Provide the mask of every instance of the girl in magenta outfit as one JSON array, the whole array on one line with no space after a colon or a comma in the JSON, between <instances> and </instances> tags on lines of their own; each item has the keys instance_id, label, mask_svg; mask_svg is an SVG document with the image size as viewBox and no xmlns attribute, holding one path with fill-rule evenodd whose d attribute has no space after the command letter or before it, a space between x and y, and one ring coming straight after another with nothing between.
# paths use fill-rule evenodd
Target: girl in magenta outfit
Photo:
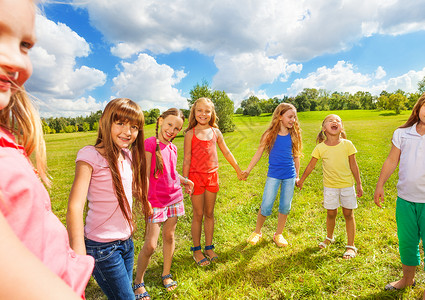
<instances>
[{"instance_id":1,"label":"girl in magenta outfit","mask_svg":"<svg viewBox=\"0 0 425 300\"><path fill-rule=\"evenodd\" d=\"M164 260L162 276L164 287L169 291L174 290L177 286L177 282L172 280L172 276L170 272L173 254L175 247L174 235L178 217L184 215L183 193L180 184L182 182L186 189L186 193L191 193L193 186L193 182L179 175L176 169L177 159L177 147L171 142L181 130L184 120L184 116L181 111L175 108L171 108L160 115L157 121L156 128L156 137L151 137L145 140L145 145L147 161L147 171L149 175L149 189L148 198L153 210L153 215L148 218L146 229L145 242L138 258L137 271L135 281L135 289L136 299L151 299L144 286L144 276L151 257L157 246L158 239L162 224L163 230L163 254Z\"/></svg>"},{"instance_id":2,"label":"girl in magenta outfit","mask_svg":"<svg viewBox=\"0 0 425 300\"><path fill-rule=\"evenodd\" d=\"M46 171L46 154L40 119L22 86L32 73L32 67L28 52L35 42L34 24L35 14L35 3L30 0L1 0L0 5L0 238L0 299L78 299L84 296L84 291L93 267L93 258L77 255L70 247L65 227L51 210L51 204L48 193L40 179L49 187L50 183ZM30 155L35 157L37 172L29 159Z\"/></svg>"},{"instance_id":3,"label":"girl in magenta outfit","mask_svg":"<svg viewBox=\"0 0 425 300\"><path fill-rule=\"evenodd\" d=\"M218 174L218 162L216 144L218 145L224 156L236 171L239 179L244 179L242 172L234 157L228 148L220 131L216 123L216 115L213 102L207 98L200 98L195 101L191 108L189 119L189 127L185 130L184 151L183 176L192 180L195 185L194 191L191 198L193 207L192 236L194 247L190 247L195 261L199 266L204 266L218 259L217 255L214 251L213 239L214 223L214 209L217 193L219 189ZM204 219L205 243L205 256L202 252L200 244L202 225Z\"/></svg>"},{"instance_id":4,"label":"girl in magenta outfit","mask_svg":"<svg viewBox=\"0 0 425 300\"><path fill-rule=\"evenodd\" d=\"M144 117L140 106L125 97L113 100L108 103L100 119L98 136L95 146L86 146L77 153L75 177L69 198L67 218L68 231L72 248L79 254L89 254L95 258L95 267L93 275L98 284L109 299L134 299L134 294L132 288L133 264L134 258L134 245L131 237L135 229L132 211L133 195L135 199L135 206L142 204L146 216L150 211L150 206L147 200L147 187L146 162L144 150L143 133ZM88 210L84 227L83 214L86 201L88 199Z\"/></svg>"}]
</instances>

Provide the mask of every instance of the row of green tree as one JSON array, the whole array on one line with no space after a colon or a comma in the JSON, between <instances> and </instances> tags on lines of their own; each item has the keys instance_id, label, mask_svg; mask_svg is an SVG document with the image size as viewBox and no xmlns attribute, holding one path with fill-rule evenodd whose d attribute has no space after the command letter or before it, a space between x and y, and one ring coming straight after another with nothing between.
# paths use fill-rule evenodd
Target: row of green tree
<instances>
[{"instance_id":1,"label":"row of green tree","mask_svg":"<svg viewBox=\"0 0 425 300\"><path fill-rule=\"evenodd\" d=\"M379 96L372 95L368 92L359 91L355 94L335 92L331 94L324 90L319 90L310 88L306 88L295 97L285 97L282 99L275 98L265 99L260 99L254 96L242 101L241 105L235 112L241 114L255 116L264 113L271 113L279 103L284 102L291 103L296 107L298 111L314 111L341 110L372 109L393 110L398 114L402 110L412 109L417 100L422 93L418 92L410 93L406 93L400 89L391 94L383 90Z\"/></svg>"},{"instance_id":2,"label":"row of green tree","mask_svg":"<svg viewBox=\"0 0 425 300\"><path fill-rule=\"evenodd\" d=\"M206 81L196 84L190 92L190 99L187 99L189 107L200 97L208 97L213 101L218 119L218 126L222 132L230 132L234 130L235 126L233 122L233 113L253 116L257 116L263 113L272 113L277 106L282 102L291 103L296 107L298 111L307 111L371 109L393 110L398 114L402 110L408 110L412 109L417 100L425 91L425 76L418 84L418 92L408 93L401 90L390 93L383 90L379 96L370 94L369 92L359 91L354 94L346 92L335 92L331 93L323 89L306 88L294 97L289 97L285 96L281 99L276 97L267 99L260 99L255 96L251 96L241 102L241 106L235 112L233 102L224 91L213 90ZM99 125L99 121L102 111L100 110L96 112L92 112L89 116L49 118L42 119L44 133L70 132L85 131L96 131ZM146 124L150 124L155 123L160 114L160 110L156 108L144 112ZM189 117L190 110L182 109L186 118Z\"/></svg>"}]
</instances>

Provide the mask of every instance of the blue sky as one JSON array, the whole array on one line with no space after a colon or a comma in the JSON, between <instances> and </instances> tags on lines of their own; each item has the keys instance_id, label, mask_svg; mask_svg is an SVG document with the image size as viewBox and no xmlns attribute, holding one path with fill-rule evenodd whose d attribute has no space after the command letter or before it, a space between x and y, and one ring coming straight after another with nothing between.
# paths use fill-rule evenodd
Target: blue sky
<instances>
[{"instance_id":1,"label":"blue sky","mask_svg":"<svg viewBox=\"0 0 425 300\"><path fill-rule=\"evenodd\" d=\"M30 53L34 66L34 74L26 84L27 89L37 100L42 116L78 116L102 109L108 101L116 97L127 97L139 103L145 111L156 107L162 110L172 107L187 108L187 99L193 86L206 80L213 89L224 90L238 107L242 100L254 95L260 98L294 96L305 88L313 88L344 92L368 91L377 96L382 90L393 91L400 89L409 92L417 92L417 82L425 76L425 19L422 14L425 9L425 1L367 0L285 0L248 0L244 2L224 0L205 1L193 0L131 0L109 1L101 0L51 1L42 1L36 24L38 43Z\"/></svg>"}]
</instances>

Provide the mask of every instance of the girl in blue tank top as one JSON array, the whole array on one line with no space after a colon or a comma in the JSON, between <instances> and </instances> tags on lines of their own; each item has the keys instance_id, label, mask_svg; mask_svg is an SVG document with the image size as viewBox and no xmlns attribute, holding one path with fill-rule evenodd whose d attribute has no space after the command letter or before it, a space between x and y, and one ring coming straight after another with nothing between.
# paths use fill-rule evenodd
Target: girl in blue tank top
<instances>
[{"instance_id":1,"label":"girl in blue tank top","mask_svg":"<svg viewBox=\"0 0 425 300\"><path fill-rule=\"evenodd\" d=\"M279 211L277 229L272 238L278 247L288 246L288 243L282 234L291 206L294 191L295 183L299 176L301 148L302 148L301 135L295 107L291 104L285 103L281 103L275 110L269 127L263 134L258 148L244 174L246 178L260 159L265 150L269 155L269 167L263 195L262 203L258 213L256 227L254 231L247 240L250 244L254 245L258 243L262 237L261 229L267 217L271 215L274 202L280 186Z\"/></svg>"}]
</instances>

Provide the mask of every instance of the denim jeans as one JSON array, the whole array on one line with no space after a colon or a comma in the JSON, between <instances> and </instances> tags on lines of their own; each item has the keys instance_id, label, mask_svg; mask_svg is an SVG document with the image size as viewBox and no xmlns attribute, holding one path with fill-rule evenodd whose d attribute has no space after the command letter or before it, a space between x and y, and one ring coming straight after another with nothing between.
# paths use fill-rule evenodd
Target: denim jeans
<instances>
[{"instance_id":1,"label":"denim jeans","mask_svg":"<svg viewBox=\"0 0 425 300\"><path fill-rule=\"evenodd\" d=\"M272 212L273 205L277 195L280 186L281 187L279 205L279 213L287 215L289 214L291 207L292 200L294 192L295 182L295 178L283 179L278 179L270 177L267 177L264 189L263 198L261 206L261 214L264 216L270 216Z\"/></svg>"},{"instance_id":2,"label":"denim jeans","mask_svg":"<svg viewBox=\"0 0 425 300\"><path fill-rule=\"evenodd\" d=\"M132 239L130 238L124 241L115 241L106 243L102 243L86 239L85 242L87 254L95 258L95 263L93 276L100 287L107 297L111 300L132 300L136 298L132 289L132 283L134 256L134 245Z\"/></svg>"}]
</instances>

